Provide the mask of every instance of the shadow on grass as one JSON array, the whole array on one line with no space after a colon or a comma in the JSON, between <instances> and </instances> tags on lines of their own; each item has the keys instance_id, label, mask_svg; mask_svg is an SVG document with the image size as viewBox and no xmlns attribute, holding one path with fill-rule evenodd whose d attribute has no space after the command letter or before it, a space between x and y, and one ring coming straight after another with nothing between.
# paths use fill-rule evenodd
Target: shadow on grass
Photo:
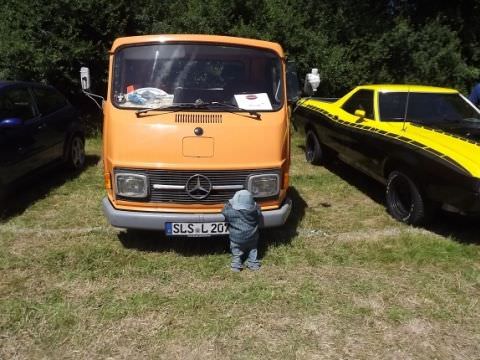
<instances>
[{"instance_id":1,"label":"shadow on grass","mask_svg":"<svg viewBox=\"0 0 480 360\"><path fill-rule=\"evenodd\" d=\"M292 210L288 219L284 226L276 228L263 229L260 233L260 240L258 250L259 254L259 258L263 258L269 247L275 247L281 245L289 244L294 237L298 234L297 230L306 212L307 204L295 187L291 186L289 189L288 195L292 201Z\"/></svg>"},{"instance_id":2,"label":"shadow on grass","mask_svg":"<svg viewBox=\"0 0 480 360\"><path fill-rule=\"evenodd\" d=\"M15 181L15 184L9 186L6 194L0 205L0 221L5 221L12 217L22 214L29 206L45 196L54 189L60 187L65 183L77 177L88 168L97 164L100 158L96 155L86 155L84 168L80 171L74 172L66 169L60 164L56 163L40 169L25 177Z\"/></svg>"},{"instance_id":3,"label":"shadow on grass","mask_svg":"<svg viewBox=\"0 0 480 360\"><path fill-rule=\"evenodd\" d=\"M480 245L480 235L479 230L480 216L467 216L443 211L439 211L433 222L424 227L426 229L444 237L450 237L451 239L461 243L468 244Z\"/></svg>"},{"instance_id":4,"label":"shadow on grass","mask_svg":"<svg viewBox=\"0 0 480 360\"><path fill-rule=\"evenodd\" d=\"M340 178L356 188L360 191L365 194L377 203L385 206L385 188L382 184L336 158L332 158L325 166L326 169L340 177Z\"/></svg>"},{"instance_id":5,"label":"shadow on grass","mask_svg":"<svg viewBox=\"0 0 480 360\"><path fill-rule=\"evenodd\" d=\"M162 231L153 231L128 229L119 233L118 237L121 243L125 248L149 252L168 252L172 251L185 256L209 255L222 254L228 251L228 237L224 236L208 237L167 237Z\"/></svg>"},{"instance_id":6,"label":"shadow on grass","mask_svg":"<svg viewBox=\"0 0 480 360\"><path fill-rule=\"evenodd\" d=\"M141 251L164 252L173 251L184 256L193 256L200 255L221 254L229 252L229 245L228 236L200 238L176 237L167 237L162 232L156 231L127 230L122 232L118 235L120 241L125 248L134 249ZM285 225L279 228L263 229L260 232L259 248L259 258L263 257L268 248L272 246L277 246L281 244L288 244L297 233L297 227L305 213L306 203L294 187L290 187L288 191L288 195L291 199L293 204L291 213Z\"/></svg>"},{"instance_id":7,"label":"shadow on grass","mask_svg":"<svg viewBox=\"0 0 480 360\"><path fill-rule=\"evenodd\" d=\"M480 245L480 236L478 232L478 225L480 221L480 216L465 216L444 211L438 210L431 222L422 228L442 236L451 238L451 239L460 243ZM386 212L385 195L385 186L361 172L345 163L337 158L332 158L325 166L325 168L335 174L348 183L353 186L379 204L385 207ZM300 148L305 148L301 145Z\"/></svg>"}]
</instances>

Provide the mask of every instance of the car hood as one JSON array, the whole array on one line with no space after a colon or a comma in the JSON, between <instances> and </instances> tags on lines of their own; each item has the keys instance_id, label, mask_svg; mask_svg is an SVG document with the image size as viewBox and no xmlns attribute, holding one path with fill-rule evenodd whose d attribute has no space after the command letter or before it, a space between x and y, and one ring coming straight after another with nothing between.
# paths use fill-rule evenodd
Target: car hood
<instances>
[{"instance_id":1,"label":"car hood","mask_svg":"<svg viewBox=\"0 0 480 360\"><path fill-rule=\"evenodd\" d=\"M479 127L473 128L467 128L464 126L455 126L451 123L448 127L444 126L430 126L410 123L407 127L408 138L421 144L426 149L432 149L434 153L438 153L441 157L450 159L459 164L469 172L473 177L480 178L480 143L479 139L480 131Z\"/></svg>"},{"instance_id":2,"label":"car hood","mask_svg":"<svg viewBox=\"0 0 480 360\"><path fill-rule=\"evenodd\" d=\"M424 127L433 129L438 131L439 130L449 134L455 135L463 138L467 140L472 140L480 143L480 124L476 123L467 124L463 123L442 123L440 124L433 124L423 125Z\"/></svg>"}]
</instances>

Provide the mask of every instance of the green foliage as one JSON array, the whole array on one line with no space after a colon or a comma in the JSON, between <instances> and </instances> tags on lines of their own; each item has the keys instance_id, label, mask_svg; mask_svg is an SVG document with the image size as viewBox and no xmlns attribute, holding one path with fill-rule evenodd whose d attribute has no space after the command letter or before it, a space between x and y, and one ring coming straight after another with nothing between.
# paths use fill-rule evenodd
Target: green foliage
<instances>
[{"instance_id":1,"label":"green foliage","mask_svg":"<svg viewBox=\"0 0 480 360\"><path fill-rule=\"evenodd\" d=\"M107 53L113 39L124 34L128 27L130 20L128 14L132 12L127 2L114 3L104 0L63 0L55 2L41 1L21 1L7 0L0 5L0 31L3 35L0 39L0 77L4 79L42 81L53 84L65 92L74 92L78 87L78 74L80 66L85 65L91 66L94 74L101 78L106 79Z\"/></svg>"},{"instance_id":2,"label":"green foliage","mask_svg":"<svg viewBox=\"0 0 480 360\"><path fill-rule=\"evenodd\" d=\"M415 26L408 20L400 19L394 25L390 31L384 33L380 36L369 41L354 41L353 46L358 57L355 83L381 83L386 82L409 83L454 87L464 90L467 81L478 76L478 69L467 65L461 54L460 42L456 32L452 31L449 27L436 20L432 20L420 26ZM371 54L368 58L357 54Z\"/></svg>"},{"instance_id":3,"label":"green foliage","mask_svg":"<svg viewBox=\"0 0 480 360\"><path fill-rule=\"evenodd\" d=\"M53 84L72 97L78 94L78 73L80 66L90 66L94 80L95 92L104 93L107 74L108 51L114 39L121 36L156 33L198 33L228 35L258 38L281 43L290 58L296 60L301 75L314 66L319 67L322 77L320 93L327 96L340 95L348 89L360 83L393 82L421 83L455 87L467 92L480 75L479 23L480 1L474 0L453 2L407 1L398 0L381 2L370 0L359 2L344 0L318 2L311 0L205 0L163 1L141 0L135 2L99 0L60 0L56 2L16 0L5 0L0 5L0 78L41 81Z\"/></svg>"}]
</instances>

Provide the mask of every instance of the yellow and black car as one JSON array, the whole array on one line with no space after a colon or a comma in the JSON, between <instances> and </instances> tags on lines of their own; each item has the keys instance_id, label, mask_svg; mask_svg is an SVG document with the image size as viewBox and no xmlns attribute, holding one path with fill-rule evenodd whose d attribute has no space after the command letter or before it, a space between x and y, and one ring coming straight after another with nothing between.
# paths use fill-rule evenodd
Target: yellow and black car
<instances>
[{"instance_id":1,"label":"yellow and black car","mask_svg":"<svg viewBox=\"0 0 480 360\"><path fill-rule=\"evenodd\" d=\"M407 85L370 85L357 87L342 98L332 101L311 98L301 99L294 113L296 127L305 132L305 151L307 161L313 164L322 164L330 153L335 153L344 161L368 175L386 184L386 202L388 210L394 218L409 224L418 224L426 222L437 207L461 213L480 213L480 111L455 89Z\"/></svg>"}]
</instances>

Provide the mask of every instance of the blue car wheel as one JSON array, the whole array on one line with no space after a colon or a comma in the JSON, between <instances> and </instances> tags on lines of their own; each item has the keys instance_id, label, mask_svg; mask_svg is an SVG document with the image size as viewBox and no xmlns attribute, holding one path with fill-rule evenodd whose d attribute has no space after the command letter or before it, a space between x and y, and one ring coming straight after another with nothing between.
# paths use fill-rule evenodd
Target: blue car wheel
<instances>
[{"instance_id":1,"label":"blue car wheel","mask_svg":"<svg viewBox=\"0 0 480 360\"><path fill-rule=\"evenodd\" d=\"M71 138L69 145L67 149L67 166L72 170L79 170L83 168L85 164L85 146L83 138L80 135L76 134Z\"/></svg>"}]
</instances>

